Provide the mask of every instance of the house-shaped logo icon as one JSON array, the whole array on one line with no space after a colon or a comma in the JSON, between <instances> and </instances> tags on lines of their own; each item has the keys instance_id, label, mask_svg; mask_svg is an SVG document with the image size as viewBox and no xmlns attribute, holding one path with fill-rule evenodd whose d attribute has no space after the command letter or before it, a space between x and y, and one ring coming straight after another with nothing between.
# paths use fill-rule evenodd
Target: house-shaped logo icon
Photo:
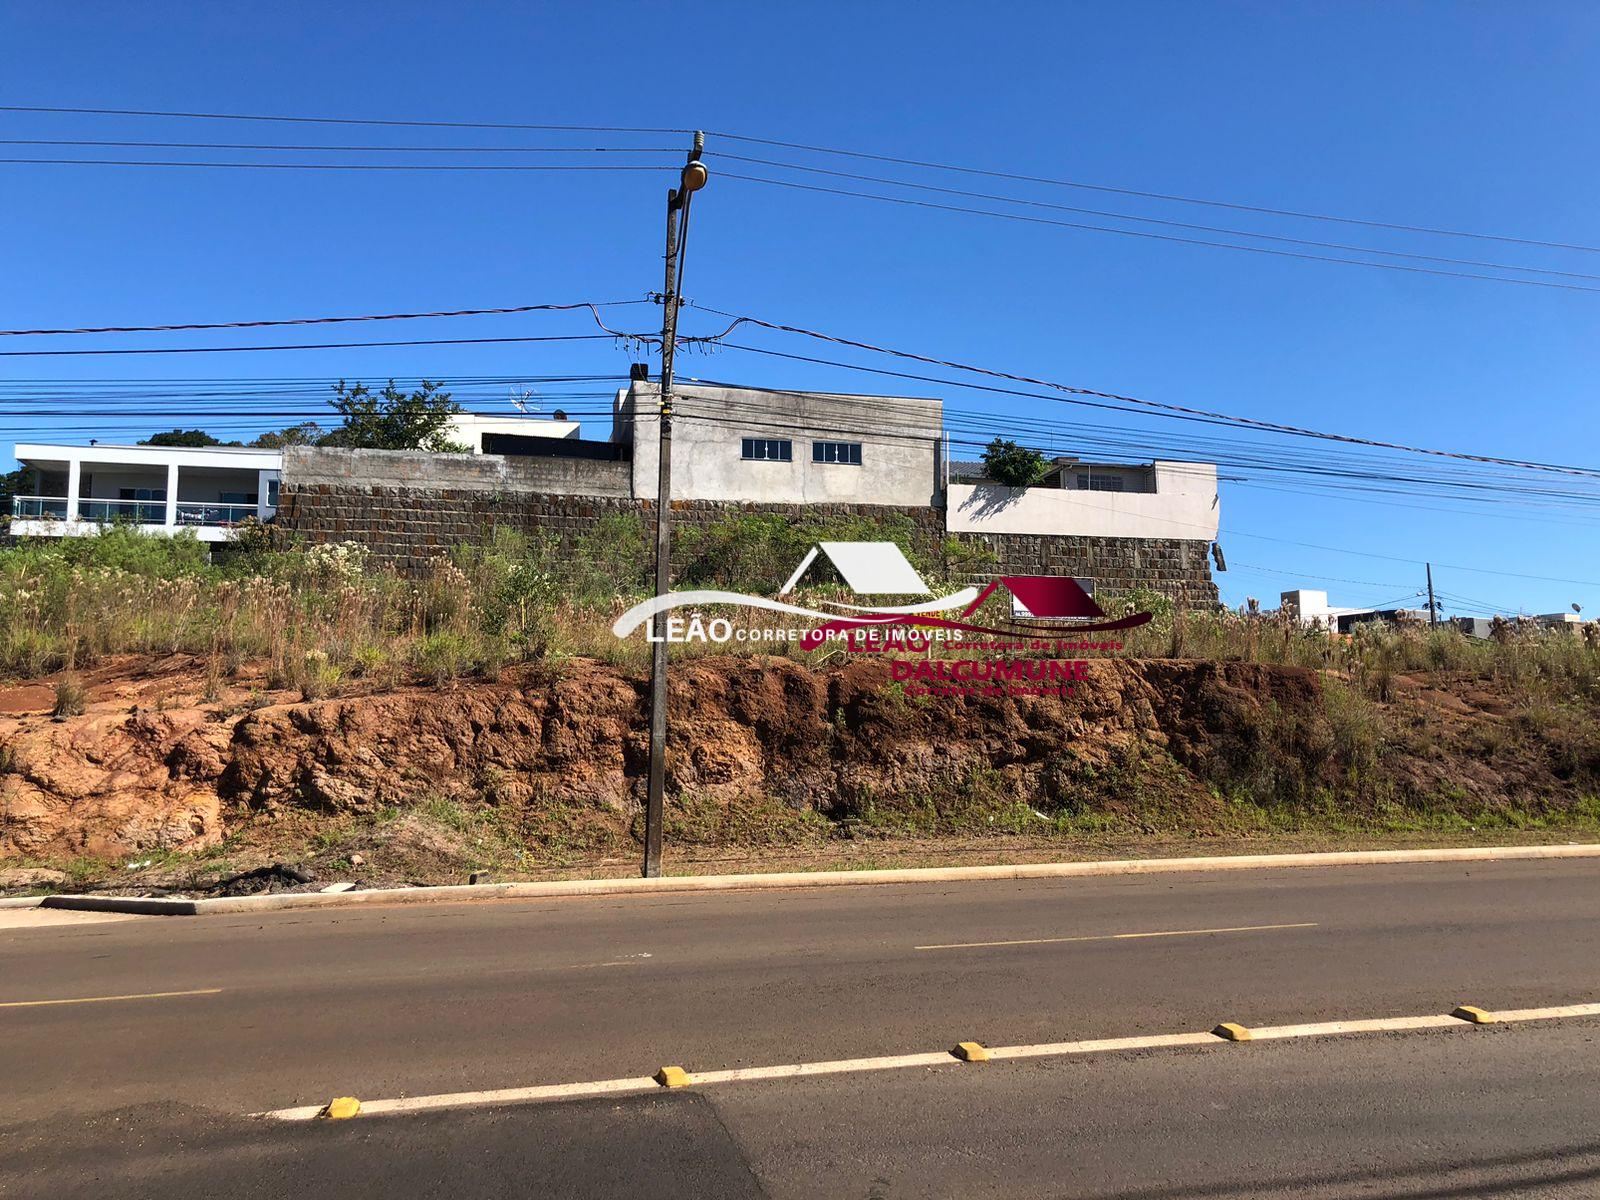
<instances>
[{"instance_id":1,"label":"house-shaped logo icon","mask_svg":"<svg viewBox=\"0 0 1600 1200\"><path fill-rule=\"evenodd\" d=\"M1092 597L1092 581L1056 576L1004 576L990 583L978 596L966 612L972 614L1002 585L1012 594L1012 617L1051 620L1092 618L1099 619L1106 615Z\"/></svg>"},{"instance_id":2,"label":"house-shaped logo icon","mask_svg":"<svg viewBox=\"0 0 1600 1200\"><path fill-rule=\"evenodd\" d=\"M853 592L862 595L931 595L930 590L898 546L892 542L819 542L810 549L778 594L782 596L790 593L820 555L831 563Z\"/></svg>"}]
</instances>

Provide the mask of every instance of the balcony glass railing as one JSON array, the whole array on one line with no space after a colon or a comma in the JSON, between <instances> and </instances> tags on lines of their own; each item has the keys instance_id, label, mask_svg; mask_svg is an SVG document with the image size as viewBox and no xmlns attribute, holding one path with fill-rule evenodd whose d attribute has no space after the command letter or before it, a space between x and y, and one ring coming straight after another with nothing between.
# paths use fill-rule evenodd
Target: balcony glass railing
<instances>
[{"instance_id":1,"label":"balcony glass railing","mask_svg":"<svg viewBox=\"0 0 1600 1200\"><path fill-rule=\"evenodd\" d=\"M18 519L65 519L67 511L67 498L27 496L17 495L12 498L12 517Z\"/></svg>"},{"instance_id":2,"label":"balcony glass railing","mask_svg":"<svg viewBox=\"0 0 1600 1200\"><path fill-rule=\"evenodd\" d=\"M177 503L177 522L179 526L231 526L258 515L258 506L254 504L231 504L200 502L181 502Z\"/></svg>"},{"instance_id":3,"label":"balcony glass railing","mask_svg":"<svg viewBox=\"0 0 1600 1200\"><path fill-rule=\"evenodd\" d=\"M166 524L166 506L164 501L92 499L84 498L79 501L79 520L88 522L105 523Z\"/></svg>"},{"instance_id":4,"label":"balcony glass railing","mask_svg":"<svg viewBox=\"0 0 1600 1200\"><path fill-rule=\"evenodd\" d=\"M78 521L90 523L120 523L165 526L167 518L167 504L163 501L116 500L83 498L78 501ZM176 506L176 519L178 527L230 527L258 515L258 505L179 501ZM63 497L13 496L10 516L19 520L66 519L68 515L68 500Z\"/></svg>"}]
</instances>

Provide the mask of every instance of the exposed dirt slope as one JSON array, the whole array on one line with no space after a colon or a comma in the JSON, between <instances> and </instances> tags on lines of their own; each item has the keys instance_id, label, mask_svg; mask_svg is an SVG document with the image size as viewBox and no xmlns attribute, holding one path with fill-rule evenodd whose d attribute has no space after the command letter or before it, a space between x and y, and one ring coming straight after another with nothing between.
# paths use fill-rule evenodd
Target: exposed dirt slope
<instances>
[{"instance_id":1,"label":"exposed dirt slope","mask_svg":"<svg viewBox=\"0 0 1600 1200\"><path fill-rule=\"evenodd\" d=\"M1457 812L1472 820L1510 811L1558 814L1588 802L1599 767L1591 747L1549 742L1468 681L1401 680L1392 702L1351 715L1349 698L1334 706L1314 671L1240 663L1109 660L1091 664L1091 678L1068 698L909 700L870 661L819 672L785 659L702 659L674 671L669 787L700 840L762 840L762 812L875 832L1022 831L1016 820L1106 819L1137 829L1225 829L1239 801L1285 810ZM210 704L199 703L203 677L191 661L110 662L89 678L90 705L84 716L52 721L47 683L0 690L0 858L118 857L159 849L204 847L242 826L319 814L358 814L440 800L486 804L544 827L577 810L623 839L642 797L644 682L587 660L508 672L501 680L299 703L237 683Z\"/></svg>"}]
</instances>

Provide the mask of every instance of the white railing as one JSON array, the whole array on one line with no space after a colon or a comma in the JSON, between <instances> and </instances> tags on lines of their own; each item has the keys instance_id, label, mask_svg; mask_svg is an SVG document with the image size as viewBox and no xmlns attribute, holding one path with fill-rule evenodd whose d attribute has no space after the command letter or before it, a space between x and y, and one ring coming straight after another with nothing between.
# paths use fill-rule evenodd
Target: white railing
<instances>
[{"instance_id":1,"label":"white railing","mask_svg":"<svg viewBox=\"0 0 1600 1200\"><path fill-rule=\"evenodd\" d=\"M46 497L17 495L12 498L12 517L18 519L66 519L68 499L62 497Z\"/></svg>"},{"instance_id":2,"label":"white railing","mask_svg":"<svg viewBox=\"0 0 1600 1200\"><path fill-rule=\"evenodd\" d=\"M168 504L164 501L79 498L76 519L85 523L121 523L166 526ZM260 514L259 505L180 501L175 506L177 527L231 527ZM18 520L68 520L70 503L66 497L12 496L11 517Z\"/></svg>"}]
</instances>

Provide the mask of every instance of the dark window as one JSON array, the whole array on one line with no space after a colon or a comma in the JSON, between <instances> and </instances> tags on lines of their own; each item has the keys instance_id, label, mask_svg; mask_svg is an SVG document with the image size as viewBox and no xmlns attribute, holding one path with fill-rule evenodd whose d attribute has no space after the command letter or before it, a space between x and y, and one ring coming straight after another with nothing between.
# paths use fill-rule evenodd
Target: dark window
<instances>
[{"instance_id":1,"label":"dark window","mask_svg":"<svg viewBox=\"0 0 1600 1200\"><path fill-rule=\"evenodd\" d=\"M792 441L785 439L744 438L742 442L742 458L746 460L792 462Z\"/></svg>"},{"instance_id":2,"label":"dark window","mask_svg":"<svg viewBox=\"0 0 1600 1200\"><path fill-rule=\"evenodd\" d=\"M815 441L813 445L813 463L835 463L851 465L862 465L862 444L853 442Z\"/></svg>"},{"instance_id":3,"label":"dark window","mask_svg":"<svg viewBox=\"0 0 1600 1200\"><path fill-rule=\"evenodd\" d=\"M220 504L237 506L248 505L254 505L258 503L258 493L232 492L220 492L219 499Z\"/></svg>"},{"instance_id":4,"label":"dark window","mask_svg":"<svg viewBox=\"0 0 1600 1200\"><path fill-rule=\"evenodd\" d=\"M162 502L166 501L166 488L130 488L124 487L119 489L119 499L128 500Z\"/></svg>"}]
</instances>

